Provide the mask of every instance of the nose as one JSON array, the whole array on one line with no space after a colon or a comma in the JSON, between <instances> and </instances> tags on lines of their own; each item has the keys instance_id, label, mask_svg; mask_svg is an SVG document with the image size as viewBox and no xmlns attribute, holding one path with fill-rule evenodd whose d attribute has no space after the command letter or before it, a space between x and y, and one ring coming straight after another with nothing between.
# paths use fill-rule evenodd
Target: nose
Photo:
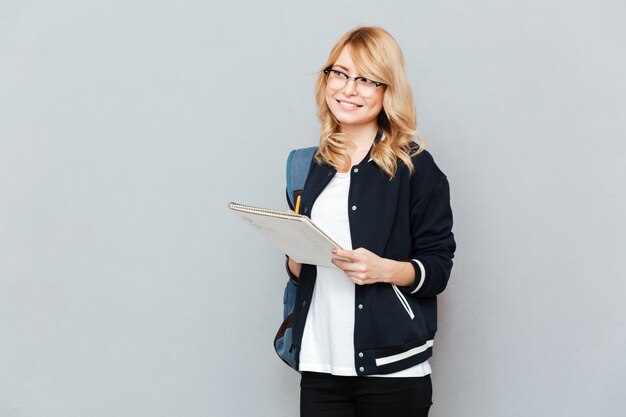
<instances>
[{"instance_id":1,"label":"nose","mask_svg":"<svg viewBox=\"0 0 626 417\"><path fill-rule=\"evenodd\" d=\"M345 86L344 87L343 91L346 96L355 95L357 94L356 87L356 81L353 79L348 79Z\"/></svg>"}]
</instances>

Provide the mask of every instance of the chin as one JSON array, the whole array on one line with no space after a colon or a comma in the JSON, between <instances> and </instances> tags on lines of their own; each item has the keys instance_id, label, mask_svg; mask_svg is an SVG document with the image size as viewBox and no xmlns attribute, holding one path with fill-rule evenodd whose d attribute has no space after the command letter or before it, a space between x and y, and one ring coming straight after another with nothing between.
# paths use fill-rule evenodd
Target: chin
<instances>
[{"instance_id":1,"label":"chin","mask_svg":"<svg viewBox=\"0 0 626 417\"><path fill-rule=\"evenodd\" d=\"M350 116L352 115L339 114L341 115L335 115L335 119L341 124L346 125L362 125L370 123L371 121L377 119L375 118L352 117Z\"/></svg>"}]
</instances>

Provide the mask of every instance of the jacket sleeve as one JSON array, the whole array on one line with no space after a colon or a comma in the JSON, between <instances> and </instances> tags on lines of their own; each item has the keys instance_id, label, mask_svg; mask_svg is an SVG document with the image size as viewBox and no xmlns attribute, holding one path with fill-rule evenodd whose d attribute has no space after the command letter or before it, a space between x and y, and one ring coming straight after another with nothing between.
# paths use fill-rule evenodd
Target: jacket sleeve
<instances>
[{"instance_id":1,"label":"jacket sleeve","mask_svg":"<svg viewBox=\"0 0 626 417\"><path fill-rule=\"evenodd\" d=\"M450 274L453 262L452 261L456 245L452 231L453 219L450 204L450 198L449 185L446 177L442 175L426 195L418 198L411 202L411 229L413 249L411 262L415 270L415 279L412 285L401 290L418 297L432 297L442 292L446 287Z\"/></svg>"}]
</instances>

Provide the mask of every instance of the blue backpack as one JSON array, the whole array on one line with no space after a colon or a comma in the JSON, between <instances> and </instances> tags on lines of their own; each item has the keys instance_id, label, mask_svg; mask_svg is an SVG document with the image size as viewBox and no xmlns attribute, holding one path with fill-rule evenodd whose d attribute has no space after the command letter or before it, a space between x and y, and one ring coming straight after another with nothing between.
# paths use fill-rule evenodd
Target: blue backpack
<instances>
[{"instance_id":1,"label":"blue backpack","mask_svg":"<svg viewBox=\"0 0 626 417\"><path fill-rule=\"evenodd\" d=\"M283 321L274 339L274 348L279 357L288 365L292 368L296 369L296 361L295 354L292 349L292 318L296 295L297 287L297 282L289 279L284 290L283 305ZM287 158L286 175L286 191L289 204L292 209L295 207L297 197L301 194L317 147L304 148L292 150Z\"/></svg>"}]
</instances>

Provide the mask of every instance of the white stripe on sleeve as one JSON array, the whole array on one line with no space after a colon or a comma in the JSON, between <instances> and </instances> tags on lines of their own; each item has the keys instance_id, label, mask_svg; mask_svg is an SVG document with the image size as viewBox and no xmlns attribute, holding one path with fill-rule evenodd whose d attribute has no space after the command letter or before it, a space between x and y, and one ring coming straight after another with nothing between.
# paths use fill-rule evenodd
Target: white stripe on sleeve
<instances>
[{"instance_id":1,"label":"white stripe on sleeve","mask_svg":"<svg viewBox=\"0 0 626 417\"><path fill-rule=\"evenodd\" d=\"M423 264L418 260L417 259L413 259L414 263L415 261L419 267L421 273L420 280L418 284L414 290L410 293L412 294L416 293L422 286L425 280L425 269Z\"/></svg>"}]
</instances>

